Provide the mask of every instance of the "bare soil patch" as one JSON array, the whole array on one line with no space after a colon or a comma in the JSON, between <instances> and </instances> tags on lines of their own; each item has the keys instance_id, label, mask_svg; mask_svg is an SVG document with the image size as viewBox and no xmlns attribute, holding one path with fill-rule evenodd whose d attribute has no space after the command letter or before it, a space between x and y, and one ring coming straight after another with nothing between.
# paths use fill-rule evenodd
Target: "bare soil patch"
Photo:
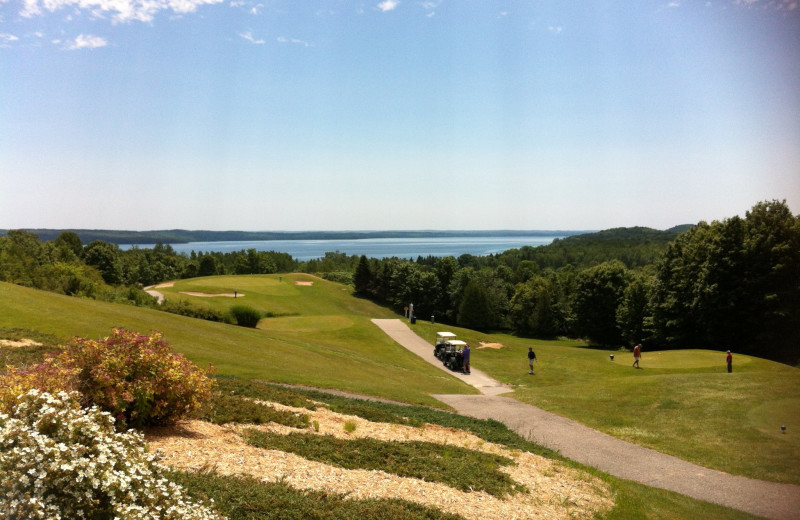
<instances>
[{"instance_id":1,"label":"bare soil patch","mask_svg":"<svg viewBox=\"0 0 800 520\"><path fill-rule=\"evenodd\" d=\"M479 349L489 348L494 349L499 349L504 348L504 345L500 343L494 343L480 342L478 347L476 348Z\"/></svg>"},{"instance_id":2,"label":"bare soil patch","mask_svg":"<svg viewBox=\"0 0 800 520\"><path fill-rule=\"evenodd\" d=\"M174 427L153 429L145 434L151 447L159 451L167 465L187 470L213 470L223 475L247 474L269 482L283 480L295 488L316 490L345 495L352 499L385 498L403 499L461 515L470 520L553 519L593 518L596 512L609 510L613 505L611 495L604 483L588 474L543 457L487 442L467 432L434 425L417 427L371 422L358 417L338 414L322 407L310 413L312 425L316 421L319 426L318 432L312 426L303 432L340 437L370 437L389 442L423 441L456 446L503 455L514 460L515 464L504 468L511 478L529 490L501 499L484 492L464 492L440 483L402 477L381 471L363 470L349 470L305 459L296 455L279 451L262 449L247 445L239 434L244 428L256 428L285 435L298 430L280 425L216 425L199 421L185 421ZM272 403L262 403L276 408L307 412L303 410ZM346 433L344 426L345 421L356 423L353 433Z\"/></svg>"},{"instance_id":3,"label":"bare soil patch","mask_svg":"<svg viewBox=\"0 0 800 520\"><path fill-rule=\"evenodd\" d=\"M13 340L4 339L0 339L0 347L7 348L17 348L29 346L40 346L43 344L29 339Z\"/></svg>"}]
</instances>

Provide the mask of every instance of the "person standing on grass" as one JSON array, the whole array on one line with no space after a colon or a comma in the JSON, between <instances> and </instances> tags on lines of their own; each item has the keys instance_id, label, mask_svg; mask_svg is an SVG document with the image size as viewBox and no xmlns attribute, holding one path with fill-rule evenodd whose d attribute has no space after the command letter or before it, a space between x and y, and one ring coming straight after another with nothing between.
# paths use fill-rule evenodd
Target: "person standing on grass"
<instances>
[{"instance_id":1,"label":"person standing on grass","mask_svg":"<svg viewBox=\"0 0 800 520\"><path fill-rule=\"evenodd\" d=\"M530 346L529 349L527 356L528 356L529 368L529 374L534 374L533 366L536 359L536 356L534 352Z\"/></svg>"},{"instance_id":2,"label":"person standing on grass","mask_svg":"<svg viewBox=\"0 0 800 520\"><path fill-rule=\"evenodd\" d=\"M463 367L462 371L466 374L470 374L470 348L468 344L462 349L463 363Z\"/></svg>"},{"instance_id":3,"label":"person standing on grass","mask_svg":"<svg viewBox=\"0 0 800 520\"><path fill-rule=\"evenodd\" d=\"M632 366L636 368L640 368L639 363L639 362L641 358L641 346L642 345L638 344L634 347L633 352L634 358L635 360Z\"/></svg>"},{"instance_id":4,"label":"person standing on grass","mask_svg":"<svg viewBox=\"0 0 800 520\"><path fill-rule=\"evenodd\" d=\"M726 359L727 367L727 371L728 373L732 373L732 355L730 350L728 350L727 353Z\"/></svg>"}]
</instances>

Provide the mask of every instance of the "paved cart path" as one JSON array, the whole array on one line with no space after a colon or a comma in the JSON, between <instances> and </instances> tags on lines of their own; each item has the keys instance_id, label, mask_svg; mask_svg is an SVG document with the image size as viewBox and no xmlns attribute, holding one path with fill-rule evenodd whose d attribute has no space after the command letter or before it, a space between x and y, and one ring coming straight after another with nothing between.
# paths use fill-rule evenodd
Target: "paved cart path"
<instances>
[{"instance_id":1,"label":"paved cart path","mask_svg":"<svg viewBox=\"0 0 800 520\"><path fill-rule=\"evenodd\" d=\"M673 491L701 500L719 504L757 515L778 520L800 520L800 486L762 481L733 475L710 469L646 448L620 440L571 420L501 395L512 390L473 368L472 375L464 375L448 371L433 355L433 346L415 334L401 319L373 319L374 323L400 344L434 365L439 367L480 390L482 395L434 395L437 399L451 406L461 414L478 418L499 420L521 435L580 463L597 468L614 476Z\"/></svg>"}]
</instances>

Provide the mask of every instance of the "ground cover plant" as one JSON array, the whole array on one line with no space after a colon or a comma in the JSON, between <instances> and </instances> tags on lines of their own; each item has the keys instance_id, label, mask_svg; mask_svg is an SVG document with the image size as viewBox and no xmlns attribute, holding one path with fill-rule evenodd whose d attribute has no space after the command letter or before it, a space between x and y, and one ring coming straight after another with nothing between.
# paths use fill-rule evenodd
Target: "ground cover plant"
<instances>
[{"instance_id":1,"label":"ground cover plant","mask_svg":"<svg viewBox=\"0 0 800 520\"><path fill-rule=\"evenodd\" d=\"M473 489L487 492L498 497L517 491L517 487L507 474L497 471L500 466L512 464L511 459L452 446L444 447L437 444L421 442L385 442L367 438L355 439L346 439L302 433L283 435L251 429L245 432L245 438L249 444L259 447L294 453L306 458L349 469L381 470L401 476L441 482L463 491Z\"/></svg>"},{"instance_id":2,"label":"ground cover plant","mask_svg":"<svg viewBox=\"0 0 800 520\"><path fill-rule=\"evenodd\" d=\"M800 370L783 364L734 353L733 374L726 373L725 351L689 350L643 352L640 371L631 367L633 360L630 351L591 347L584 342L571 340L551 341L524 339L505 334L481 334L469 330L418 321L412 328L431 343L437 330L450 330L472 344L472 364L497 379L512 386L514 398L573 419L614 436L715 469L755 478L798 484L800 480L800 444L794 432L800 431ZM537 356L534 376L529 375L526 354L529 346L533 346ZM504 345L501 349L478 348L482 342Z\"/></svg>"}]
</instances>

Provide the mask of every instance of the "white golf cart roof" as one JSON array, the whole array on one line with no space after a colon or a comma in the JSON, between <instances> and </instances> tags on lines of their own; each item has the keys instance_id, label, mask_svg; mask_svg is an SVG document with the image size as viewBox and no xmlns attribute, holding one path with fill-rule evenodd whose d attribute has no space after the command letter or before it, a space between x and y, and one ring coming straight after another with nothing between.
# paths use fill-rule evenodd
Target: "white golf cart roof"
<instances>
[{"instance_id":1,"label":"white golf cart roof","mask_svg":"<svg viewBox=\"0 0 800 520\"><path fill-rule=\"evenodd\" d=\"M450 345L457 346L465 346L468 344L464 341L460 340L452 340L448 342Z\"/></svg>"},{"instance_id":2,"label":"white golf cart roof","mask_svg":"<svg viewBox=\"0 0 800 520\"><path fill-rule=\"evenodd\" d=\"M455 338L456 336L456 334L449 332L437 332L437 337L446 338Z\"/></svg>"}]
</instances>

